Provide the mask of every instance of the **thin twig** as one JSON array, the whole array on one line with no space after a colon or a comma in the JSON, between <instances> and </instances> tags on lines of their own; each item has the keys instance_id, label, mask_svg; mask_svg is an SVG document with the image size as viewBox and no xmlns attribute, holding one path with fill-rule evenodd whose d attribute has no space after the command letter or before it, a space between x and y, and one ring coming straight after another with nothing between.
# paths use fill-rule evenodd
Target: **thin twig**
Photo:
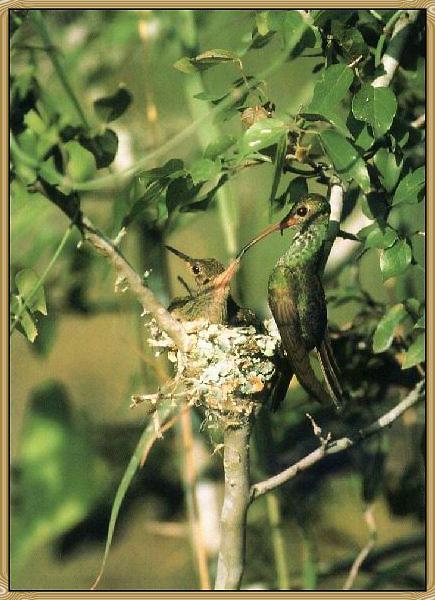
<instances>
[{"instance_id":1,"label":"thin twig","mask_svg":"<svg viewBox=\"0 0 435 600\"><path fill-rule=\"evenodd\" d=\"M235 92L230 94L212 109L207 112L177 134L173 136L162 145L154 150L149 152L132 166L121 173L113 174L97 178L83 182L74 182L74 189L78 191L92 191L108 189L112 186L117 186L126 183L139 172L146 168L149 163L159 158L167 156L173 149L183 143L203 125L207 121L212 121L215 116L226 109L236 100ZM288 58L288 52L283 52L259 74L248 82L250 89L254 88L259 82L265 79L275 72Z\"/></svg>"},{"instance_id":2,"label":"thin twig","mask_svg":"<svg viewBox=\"0 0 435 600\"><path fill-rule=\"evenodd\" d=\"M61 253L72 231L72 225L70 225L63 236L55 252L43 273L27 297L23 298L23 303L17 313L12 317L13 321L10 327L10 335L12 335L24 312L31 303L31 301L38 291L43 285L50 272Z\"/></svg>"},{"instance_id":3,"label":"thin twig","mask_svg":"<svg viewBox=\"0 0 435 600\"><path fill-rule=\"evenodd\" d=\"M373 505L368 505L364 513L364 519L367 525L369 532L369 538L365 546L360 551L351 567L349 574L343 587L343 590L350 590L352 587L363 563L375 545L377 537L377 531L376 524L373 513Z\"/></svg>"},{"instance_id":4,"label":"thin twig","mask_svg":"<svg viewBox=\"0 0 435 600\"><path fill-rule=\"evenodd\" d=\"M193 435L191 417L191 411L187 412L183 412L181 416L181 432L184 460L183 477L187 509L191 532L192 543L196 560L198 571L200 586L201 590L210 590L211 588L207 559L207 552L205 546L204 534L199 517L198 503L196 491L197 481L197 472L193 447L194 440Z\"/></svg>"},{"instance_id":5,"label":"thin twig","mask_svg":"<svg viewBox=\"0 0 435 600\"><path fill-rule=\"evenodd\" d=\"M221 228L224 236L226 251L228 257L234 256L237 251L236 205L230 196L230 192L227 185L218 189L216 194L217 200L217 208ZM191 115L195 121L210 113L210 107L208 103L199 101L193 96L205 91L203 80L199 72L184 78L184 88ZM177 12L182 25L177 32L184 50L191 58L197 54L198 34L195 19L194 11L184 9ZM210 142L218 139L221 134L219 126L210 118L202 127L197 129L197 138L203 151ZM249 92L249 83L244 79Z\"/></svg>"},{"instance_id":6,"label":"thin twig","mask_svg":"<svg viewBox=\"0 0 435 600\"><path fill-rule=\"evenodd\" d=\"M183 414L189 410L190 410L190 406L184 406L178 414L175 415L170 419L163 425L156 428L154 435L149 442L145 447L139 463L140 468L143 468L150 451L154 444L158 439L162 438L164 433L174 426L176 422L180 419Z\"/></svg>"},{"instance_id":7,"label":"thin twig","mask_svg":"<svg viewBox=\"0 0 435 600\"><path fill-rule=\"evenodd\" d=\"M180 350L186 351L190 344L188 335L180 322L174 319L164 306L158 301L151 290L143 285L141 278L111 241L106 238L102 233L98 231L86 217L83 217L82 222L83 233L86 240L90 242L97 250L107 257L114 267L118 275L122 277L126 282L131 291L138 299L146 312L152 314L161 330L166 332Z\"/></svg>"},{"instance_id":8,"label":"thin twig","mask_svg":"<svg viewBox=\"0 0 435 600\"><path fill-rule=\"evenodd\" d=\"M80 119L85 127L89 130L89 124L77 98L70 84L67 76L59 60L58 55L51 40L45 21L42 16L40 10L31 10L30 14L41 38L45 44L47 53L60 80L68 97L71 101Z\"/></svg>"},{"instance_id":9,"label":"thin twig","mask_svg":"<svg viewBox=\"0 0 435 600\"><path fill-rule=\"evenodd\" d=\"M338 453L348 449L358 444L368 437L381 431L390 425L402 415L407 410L418 402L423 396L425 388L425 380L421 380L415 387L404 399L386 413L380 417L369 426L360 430L355 434L350 434L337 440L328 441L296 463L274 476L266 480L253 485L251 488L250 495L251 502L272 490L289 481L301 472L306 470L322 460L329 455Z\"/></svg>"}]
</instances>

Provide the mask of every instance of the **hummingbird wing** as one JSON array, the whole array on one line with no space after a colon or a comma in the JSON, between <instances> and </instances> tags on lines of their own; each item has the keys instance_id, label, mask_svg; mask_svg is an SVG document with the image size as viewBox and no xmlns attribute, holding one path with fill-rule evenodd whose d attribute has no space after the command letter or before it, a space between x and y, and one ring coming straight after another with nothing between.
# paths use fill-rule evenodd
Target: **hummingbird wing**
<instances>
[{"instance_id":1,"label":"hummingbird wing","mask_svg":"<svg viewBox=\"0 0 435 600\"><path fill-rule=\"evenodd\" d=\"M285 288L274 287L269 290L269 305L275 320L281 336L283 347L286 353L291 367L299 382L306 391L318 401L323 404L331 402L326 391L316 377L311 365L309 357L309 350L304 345L301 325L295 300L295 295L291 281L287 278L286 284Z\"/></svg>"},{"instance_id":2,"label":"hummingbird wing","mask_svg":"<svg viewBox=\"0 0 435 600\"><path fill-rule=\"evenodd\" d=\"M316 348L326 386L332 401L339 410L343 405L344 392L339 380L339 369L334 357L327 330L327 309L323 286L317 274L310 274L306 273L301 276L303 279L303 284L302 289L298 296L298 311L301 322L302 333L306 348L311 349Z\"/></svg>"}]
</instances>

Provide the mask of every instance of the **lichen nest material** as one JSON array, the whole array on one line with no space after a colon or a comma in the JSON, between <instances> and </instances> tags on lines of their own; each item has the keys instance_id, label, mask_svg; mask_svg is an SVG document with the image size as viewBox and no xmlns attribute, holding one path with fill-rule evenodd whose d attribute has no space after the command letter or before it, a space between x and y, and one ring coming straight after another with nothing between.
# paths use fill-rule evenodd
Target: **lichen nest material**
<instances>
[{"instance_id":1,"label":"lichen nest material","mask_svg":"<svg viewBox=\"0 0 435 600\"><path fill-rule=\"evenodd\" d=\"M168 349L168 358L178 365L176 377L187 392L192 403L205 407L208 420L220 419L224 418L227 426L236 425L257 412L267 397L274 378L276 369L274 359L280 339L274 335L259 334L253 327L228 327L220 325L195 322L185 325L191 340L190 350L184 354L175 349L172 340L151 323L150 328L151 336L150 345Z\"/></svg>"}]
</instances>

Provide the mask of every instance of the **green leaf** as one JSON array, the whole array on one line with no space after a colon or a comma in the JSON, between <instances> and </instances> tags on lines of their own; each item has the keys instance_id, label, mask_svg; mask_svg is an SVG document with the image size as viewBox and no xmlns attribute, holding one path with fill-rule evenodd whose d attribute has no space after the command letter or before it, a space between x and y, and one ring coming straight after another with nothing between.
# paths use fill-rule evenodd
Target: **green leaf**
<instances>
[{"instance_id":1,"label":"green leaf","mask_svg":"<svg viewBox=\"0 0 435 600\"><path fill-rule=\"evenodd\" d=\"M130 91L123 86L120 86L113 96L109 96L98 99L94 102L94 109L100 120L107 123L119 118L128 108L132 101L133 97Z\"/></svg>"},{"instance_id":2,"label":"green leaf","mask_svg":"<svg viewBox=\"0 0 435 600\"><path fill-rule=\"evenodd\" d=\"M289 52L296 47L308 25L297 11L293 10L289 10L285 11L270 11L268 17L270 28L274 29L280 33L284 49Z\"/></svg>"},{"instance_id":3,"label":"green leaf","mask_svg":"<svg viewBox=\"0 0 435 600\"><path fill-rule=\"evenodd\" d=\"M353 80L354 75L352 69L343 64L336 64L329 67L324 71L321 79L316 83L312 99L306 110L307 112L327 115L330 110L335 111L338 103L345 97Z\"/></svg>"},{"instance_id":4,"label":"green leaf","mask_svg":"<svg viewBox=\"0 0 435 600\"><path fill-rule=\"evenodd\" d=\"M218 156L222 154L232 146L236 142L236 138L234 136L227 134L223 134L214 141L208 144L204 152L204 158L212 160L215 160Z\"/></svg>"},{"instance_id":5,"label":"green leaf","mask_svg":"<svg viewBox=\"0 0 435 600\"><path fill-rule=\"evenodd\" d=\"M371 148L374 142L374 138L371 132L372 131L366 123L356 120L350 111L346 124L354 140L355 146L361 150L366 151Z\"/></svg>"},{"instance_id":6,"label":"green leaf","mask_svg":"<svg viewBox=\"0 0 435 600\"><path fill-rule=\"evenodd\" d=\"M63 179L63 175L60 174L56 169L53 156L50 156L50 158L43 162L40 167L39 172L40 176L46 181L52 185L57 185L61 183Z\"/></svg>"},{"instance_id":7,"label":"green leaf","mask_svg":"<svg viewBox=\"0 0 435 600\"><path fill-rule=\"evenodd\" d=\"M397 304L389 309L379 322L374 333L373 340L373 353L380 353L385 351L390 347L394 337L395 330L399 323L407 317L407 312L403 304Z\"/></svg>"},{"instance_id":8,"label":"green leaf","mask_svg":"<svg viewBox=\"0 0 435 600\"><path fill-rule=\"evenodd\" d=\"M361 206L363 214L371 220L377 219L383 222L385 221L388 215L389 211L389 207L386 200L386 196L384 192L377 191L375 192L371 192L367 194L362 196L361 201Z\"/></svg>"},{"instance_id":9,"label":"green leaf","mask_svg":"<svg viewBox=\"0 0 435 600\"><path fill-rule=\"evenodd\" d=\"M202 53L195 57L194 58L184 57L180 59L174 64L174 68L184 73L190 74L199 71L205 70L215 65L227 62L237 62L240 60L238 55L231 51L220 49L213 49Z\"/></svg>"},{"instance_id":10,"label":"green leaf","mask_svg":"<svg viewBox=\"0 0 435 600\"><path fill-rule=\"evenodd\" d=\"M241 140L241 149L243 155L258 151L277 143L281 139L286 130L285 124L280 119L274 118L263 119L254 123L253 125L246 130Z\"/></svg>"},{"instance_id":11,"label":"green leaf","mask_svg":"<svg viewBox=\"0 0 435 600\"><path fill-rule=\"evenodd\" d=\"M404 148L407 144L409 140L410 134L410 129L408 123L402 120L397 116L394 120L390 132L391 137L392 135L393 149L397 147Z\"/></svg>"},{"instance_id":12,"label":"green leaf","mask_svg":"<svg viewBox=\"0 0 435 600\"><path fill-rule=\"evenodd\" d=\"M425 361L425 335L422 331L411 345L406 353L404 361L402 365L402 369L407 369L421 363Z\"/></svg>"},{"instance_id":13,"label":"green leaf","mask_svg":"<svg viewBox=\"0 0 435 600\"><path fill-rule=\"evenodd\" d=\"M407 268L411 262L412 258L412 252L410 247L406 240L397 240L393 246L382 251L380 259L380 266L383 278L384 281L392 277L402 274Z\"/></svg>"},{"instance_id":14,"label":"green leaf","mask_svg":"<svg viewBox=\"0 0 435 600\"><path fill-rule=\"evenodd\" d=\"M418 195L425 185L425 167L419 167L414 171L405 176L400 182L394 195L393 201L393 205L396 205L400 203L409 203L413 204L419 201Z\"/></svg>"},{"instance_id":15,"label":"green leaf","mask_svg":"<svg viewBox=\"0 0 435 600\"><path fill-rule=\"evenodd\" d=\"M115 498L112 506L104 554L100 571L95 582L92 587L95 588L103 573L110 549L117 520L122 503L126 493L133 479L144 456L147 456L157 438L154 419L151 419L143 432L120 483L116 492ZM157 412L161 426L177 409L177 408L171 400L166 400L161 405Z\"/></svg>"},{"instance_id":16,"label":"green leaf","mask_svg":"<svg viewBox=\"0 0 435 600\"><path fill-rule=\"evenodd\" d=\"M204 91L198 93L193 96L196 99L204 101L208 101L214 103L216 103L228 96L228 93L211 94Z\"/></svg>"},{"instance_id":17,"label":"green leaf","mask_svg":"<svg viewBox=\"0 0 435 600\"><path fill-rule=\"evenodd\" d=\"M110 480L109 470L91 443L83 423L75 421L71 412L71 403L63 386L56 382L49 382L32 391L30 402L26 409L19 455L19 477L16 482L16 491L19 501L19 509L15 513L12 525L13 529L11 553L16 569L37 552L39 548L52 542L84 520L108 491Z\"/></svg>"},{"instance_id":18,"label":"green leaf","mask_svg":"<svg viewBox=\"0 0 435 600\"><path fill-rule=\"evenodd\" d=\"M20 148L24 151L25 154L29 156L33 156L39 137L39 135L35 133L32 129L27 128L22 132L16 136L16 139Z\"/></svg>"},{"instance_id":19,"label":"green leaf","mask_svg":"<svg viewBox=\"0 0 435 600\"><path fill-rule=\"evenodd\" d=\"M192 178L193 183L196 184L205 181L207 181L218 176L221 171L221 166L219 161L215 162L207 158L201 158L193 163L188 171Z\"/></svg>"},{"instance_id":20,"label":"green leaf","mask_svg":"<svg viewBox=\"0 0 435 600\"><path fill-rule=\"evenodd\" d=\"M36 170L20 161L17 161L14 166L15 173L20 181L27 186L35 182L37 175Z\"/></svg>"},{"instance_id":21,"label":"green leaf","mask_svg":"<svg viewBox=\"0 0 435 600\"><path fill-rule=\"evenodd\" d=\"M284 193L278 198L276 200L277 209L281 209L285 206L287 202L292 205L308 193L307 179L302 176L298 176L291 180L286 189Z\"/></svg>"},{"instance_id":22,"label":"green leaf","mask_svg":"<svg viewBox=\"0 0 435 600\"><path fill-rule=\"evenodd\" d=\"M376 68L380 65L381 61L382 51L385 43L386 37L385 33L384 33L380 35L376 48L375 55L375 66Z\"/></svg>"},{"instance_id":23,"label":"green leaf","mask_svg":"<svg viewBox=\"0 0 435 600\"><path fill-rule=\"evenodd\" d=\"M28 128L38 135L40 135L44 133L47 127L43 120L41 118L39 114L33 109L32 109L26 113L24 117L24 122Z\"/></svg>"},{"instance_id":24,"label":"green leaf","mask_svg":"<svg viewBox=\"0 0 435 600\"><path fill-rule=\"evenodd\" d=\"M36 152L36 157L41 160L49 151L54 146L59 142L59 135L58 130L56 126L53 126L46 129L44 133L40 135L35 148Z\"/></svg>"},{"instance_id":25,"label":"green leaf","mask_svg":"<svg viewBox=\"0 0 435 600\"><path fill-rule=\"evenodd\" d=\"M363 160L351 143L339 133L331 130L326 130L320 133L320 138L325 151L331 160L338 175L342 178L347 181L355 180L364 192L370 191L370 180L366 166Z\"/></svg>"},{"instance_id":26,"label":"green leaf","mask_svg":"<svg viewBox=\"0 0 435 600\"><path fill-rule=\"evenodd\" d=\"M354 97L352 103L352 110L355 117L371 125L376 137L384 135L391 127L397 108L397 100L393 91L387 87L374 87L368 83L363 85L359 91Z\"/></svg>"},{"instance_id":27,"label":"green leaf","mask_svg":"<svg viewBox=\"0 0 435 600\"><path fill-rule=\"evenodd\" d=\"M43 287L40 283L40 278L35 272L29 269L23 269L16 274L15 279L19 294L27 308L32 312L36 312L37 311L45 315L47 314L45 295Z\"/></svg>"},{"instance_id":28,"label":"green leaf","mask_svg":"<svg viewBox=\"0 0 435 600\"><path fill-rule=\"evenodd\" d=\"M138 176L139 180L148 181L152 181L156 179L160 179L168 177L172 179L177 178L185 173L183 160L177 159L170 159L162 167L158 167L139 173Z\"/></svg>"},{"instance_id":29,"label":"green leaf","mask_svg":"<svg viewBox=\"0 0 435 600\"><path fill-rule=\"evenodd\" d=\"M395 230L388 226L382 229L376 224L375 228L370 231L366 238L365 243L365 248L369 249L370 248L386 249L390 247L394 244L397 239L397 234Z\"/></svg>"},{"instance_id":30,"label":"green leaf","mask_svg":"<svg viewBox=\"0 0 435 600\"><path fill-rule=\"evenodd\" d=\"M271 192L269 200L271 206L274 204L280 180L283 173L283 166L284 166L287 147L287 136L285 132L284 132L278 142L277 145L274 161L275 165L274 174L272 185Z\"/></svg>"},{"instance_id":31,"label":"green leaf","mask_svg":"<svg viewBox=\"0 0 435 600\"><path fill-rule=\"evenodd\" d=\"M48 315L43 319L38 322L38 334L31 348L37 355L45 357L50 353L54 343L59 320L59 316L53 311L51 305L48 308Z\"/></svg>"},{"instance_id":32,"label":"green leaf","mask_svg":"<svg viewBox=\"0 0 435 600\"><path fill-rule=\"evenodd\" d=\"M162 198L170 182L170 179L155 179L147 186L141 196L140 193L141 186L135 186L135 197L139 196L135 201L129 212L125 215L122 222L122 226L125 227L129 226L132 222L139 218L148 209L150 205L156 205L161 197Z\"/></svg>"},{"instance_id":33,"label":"green leaf","mask_svg":"<svg viewBox=\"0 0 435 600\"><path fill-rule=\"evenodd\" d=\"M11 315L11 324L18 320L17 329L32 343L34 342L38 334L36 325L29 311L24 306L22 298L14 295L11 299L10 307ZM16 317L20 315L18 319Z\"/></svg>"},{"instance_id":34,"label":"green leaf","mask_svg":"<svg viewBox=\"0 0 435 600\"><path fill-rule=\"evenodd\" d=\"M347 61L351 61L361 55L364 56L368 54L369 50L361 33L356 27L349 27L340 21L336 20L333 20L331 26L331 33L341 47L343 55Z\"/></svg>"},{"instance_id":35,"label":"green leaf","mask_svg":"<svg viewBox=\"0 0 435 600\"><path fill-rule=\"evenodd\" d=\"M398 160L396 156L385 148L380 148L374 157L374 163L380 175L380 179L381 183L387 192L391 192L395 189L401 173L403 165L403 160Z\"/></svg>"},{"instance_id":36,"label":"green leaf","mask_svg":"<svg viewBox=\"0 0 435 600\"><path fill-rule=\"evenodd\" d=\"M261 36L265 36L269 31L268 16L268 11L261 11L257 13L256 12L255 19L256 25L258 32Z\"/></svg>"},{"instance_id":37,"label":"green leaf","mask_svg":"<svg viewBox=\"0 0 435 600\"><path fill-rule=\"evenodd\" d=\"M186 176L182 176L170 182L167 189L165 199L166 207L169 214L170 214L178 207L182 207L191 203L196 196L199 186L194 185L191 177Z\"/></svg>"},{"instance_id":38,"label":"green leaf","mask_svg":"<svg viewBox=\"0 0 435 600\"><path fill-rule=\"evenodd\" d=\"M238 61L239 59L238 55L232 51L221 49L212 49L204 52L195 57L195 63L206 63L211 65L218 64L225 62L231 62Z\"/></svg>"},{"instance_id":39,"label":"green leaf","mask_svg":"<svg viewBox=\"0 0 435 600\"><path fill-rule=\"evenodd\" d=\"M419 329L425 329L425 312L423 312L422 316L418 319L414 326L414 328Z\"/></svg>"},{"instance_id":40,"label":"green leaf","mask_svg":"<svg viewBox=\"0 0 435 600\"><path fill-rule=\"evenodd\" d=\"M79 138L80 144L94 155L97 169L106 168L112 163L115 158L118 148L118 136L112 129L106 128L102 134L98 134L92 137L89 137L83 134Z\"/></svg>"},{"instance_id":41,"label":"green leaf","mask_svg":"<svg viewBox=\"0 0 435 600\"><path fill-rule=\"evenodd\" d=\"M208 207L215 196L217 191L228 181L228 174L221 174L216 184L210 187L210 182L208 182L201 187L201 190L196 199L195 202L183 203L180 207L180 212L194 212L207 210ZM196 190L193 191L196 193Z\"/></svg>"},{"instance_id":42,"label":"green leaf","mask_svg":"<svg viewBox=\"0 0 435 600\"><path fill-rule=\"evenodd\" d=\"M312 100L304 112L310 114L318 114L324 116L346 135L349 134L342 118L338 113L337 108L342 100L346 95L353 80L354 75L352 69L343 64L336 64L329 67L324 71L321 79L317 82L315 86Z\"/></svg>"},{"instance_id":43,"label":"green leaf","mask_svg":"<svg viewBox=\"0 0 435 600\"><path fill-rule=\"evenodd\" d=\"M184 73L189 74L195 73L196 71L201 70L198 66L198 68L192 63L192 59L188 57L183 57L177 61L173 65L174 68Z\"/></svg>"},{"instance_id":44,"label":"green leaf","mask_svg":"<svg viewBox=\"0 0 435 600\"><path fill-rule=\"evenodd\" d=\"M92 178L96 172L96 163L93 154L87 150L77 141L71 141L64 144L64 147L68 153L69 159L66 168L66 172L73 182L82 182Z\"/></svg>"}]
</instances>

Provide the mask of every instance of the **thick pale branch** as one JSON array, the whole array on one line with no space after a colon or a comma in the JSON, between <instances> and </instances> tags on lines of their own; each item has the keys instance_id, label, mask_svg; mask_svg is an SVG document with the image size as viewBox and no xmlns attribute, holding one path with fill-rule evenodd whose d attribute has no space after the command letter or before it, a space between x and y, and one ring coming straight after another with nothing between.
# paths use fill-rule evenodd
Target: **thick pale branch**
<instances>
[{"instance_id":1,"label":"thick pale branch","mask_svg":"<svg viewBox=\"0 0 435 600\"><path fill-rule=\"evenodd\" d=\"M322 273L324 271L326 263L330 254L336 237L340 229L341 215L342 215L344 196L344 192L342 186L336 183L331 186L330 197L331 214L330 219L328 234L325 244L322 264L320 268Z\"/></svg>"},{"instance_id":2,"label":"thick pale branch","mask_svg":"<svg viewBox=\"0 0 435 600\"><path fill-rule=\"evenodd\" d=\"M403 12L395 23L390 40L381 60L385 73L376 78L371 85L375 87L388 87L392 80L400 63L400 58L406 47L406 43L410 33L419 13L418 10L403 11ZM332 250L330 259L327 266L327 274L331 274L347 262L354 253L357 245L350 240L339 245ZM355 232L370 224L370 221L361 211L347 227L351 227ZM339 205L339 192L336 190L337 198L337 205ZM331 205L333 196L334 185L331 190ZM331 214L331 221L334 219Z\"/></svg>"},{"instance_id":3,"label":"thick pale branch","mask_svg":"<svg viewBox=\"0 0 435 600\"><path fill-rule=\"evenodd\" d=\"M399 65L401 56L406 46L407 40L413 24L416 20L420 10L410 10L403 13L396 23L388 46L381 60L385 73L376 78L372 84L375 87L388 87L390 84Z\"/></svg>"},{"instance_id":4,"label":"thick pale branch","mask_svg":"<svg viewBox=\"0 0 435 600\"><path fill-rule=\"evenodd\" d=\"M356 445L368 437L383 430L390 425L406 411L420 400L423 396L425 388L425 381L421 380L417 385L405 398L389 411L380 417L368 427L360 430L355 434L344 437L334 441L327 441L318 448L293 465L289 467L280 473L266 480L253 485L251 489L250 497L252 501L285 483L293 478L299 473L306 470L322 460L326 456L340 452Z\"/></svg>"},{"instance_id":5,"label":"thick pale branch","mask_svg":"<svg viewBox=\"0 0 435 600\"><path fill-rule=\"evenodd\" d=\"M226 427L224 434L224 459L225 481L225 494L221 517L221 540L215 585L215 590L232 590L239 589L244 567L245 557L246 516L249 503L249 441L251 430L251 422L246 422L234 427Z\"/></svg>"},{"instance_id":6,"label":"thick pale branch","mask_svg":"<svg viewBox=\"0 0 435 600\"><path fill-rule=\"evenodd\" d=\"M84 217L81 224L82 231L85 239L92 244L94 248L106 256L110 261L114 267L118 275L123 278L132 292L141 303L145 311L151 314L155 319L159 327L162 331L166 332L180 350L186 351L189 347L189 338L181 323L174 319L164 306L160 303L151 290L143 285L141 278L110 240L97 230L88 219Z\"/></svg>"}]
</instances>

